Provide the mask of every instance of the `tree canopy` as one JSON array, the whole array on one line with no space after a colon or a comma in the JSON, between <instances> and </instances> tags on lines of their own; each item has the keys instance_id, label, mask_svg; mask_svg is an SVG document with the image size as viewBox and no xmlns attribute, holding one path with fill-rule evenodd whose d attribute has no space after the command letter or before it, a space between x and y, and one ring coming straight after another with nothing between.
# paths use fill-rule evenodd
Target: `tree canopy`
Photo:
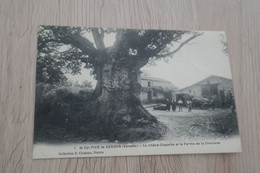
<instances>
[{"instance_id":1,"label":"tree canopy","mask_svg":"<svg viewBox=\"0 0 260 173\"><path fill-rule=\"evenodd\" d=\"M38 39L37 78L37 82L55 83L59 83L67 79L66 78L65 73L69 73L76 74L80 73L82 64L84 64L86 68L92 69L92 73L96 78L99 74L99 70L104 63L116 62L123 66L131 66L139 70L142 66L146 65L149 60L154 60L171 56L184 46L187 43L201 34L202 33L184 31L156 30L143 30L121 29L109 29L95 28L73 27L48 26L39 26ZM105 34L116 33L114 45L106 48L104 40ZM175 45L176 42L182 39L184 35L190 35L187 39L181 43ZM91 42L86 36L87 33L91 33L93 37L94 42Z\"/></svg>"}]
</instances>

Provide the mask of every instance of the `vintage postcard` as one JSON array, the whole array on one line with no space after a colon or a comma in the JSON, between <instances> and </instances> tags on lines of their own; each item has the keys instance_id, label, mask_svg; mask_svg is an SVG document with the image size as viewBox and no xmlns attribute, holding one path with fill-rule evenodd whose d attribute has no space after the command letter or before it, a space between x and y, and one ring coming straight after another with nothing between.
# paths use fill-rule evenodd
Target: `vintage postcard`
<instances>
[{"instance_id":1,"label":"vintage postcard","mask_svg":"<svg viewBox=\"0 0 260 173\"><path fill-rule=\"evenodd\" d=\"M226 153L241 152L241 144L239 134L234 93L225 33L213 31L148 30L76 27L58 26L39 26L38 31L36 81L36 93L34 133L33 158L62 158L149 155L161 155L199 153Z\"/></svg>"}]
</instances>

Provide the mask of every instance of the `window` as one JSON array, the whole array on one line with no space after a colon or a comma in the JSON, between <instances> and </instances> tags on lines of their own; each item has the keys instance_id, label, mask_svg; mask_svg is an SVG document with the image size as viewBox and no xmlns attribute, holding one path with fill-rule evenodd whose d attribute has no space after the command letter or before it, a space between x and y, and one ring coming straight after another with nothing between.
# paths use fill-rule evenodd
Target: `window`
<instances>
[{"instance_id":1,"label":"window","mask_svg":"<svg viewBox=\"0 0 260 173\"><path fill-rule=\"evenodd\" d=\"M148 87L151 87L151 82L148 82Z\"/></svg>"}]
</instances>

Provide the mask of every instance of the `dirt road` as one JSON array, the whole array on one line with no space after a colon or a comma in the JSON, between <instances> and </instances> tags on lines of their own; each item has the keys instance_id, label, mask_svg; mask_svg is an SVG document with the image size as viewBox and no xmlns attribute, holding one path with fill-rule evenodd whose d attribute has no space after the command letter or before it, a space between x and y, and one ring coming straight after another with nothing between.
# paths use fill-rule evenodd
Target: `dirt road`
<instances>
[{"instance_id":1,"label":"dirt road","mask_svg":"<svg viewBox=\"0 0 260 173\"><path fill-rule=\"evenodd\" d=\"M159 110L155 110L151 107L146 109L153 115L157 117L157 119L168 127L168 129L164 137L163 136L163 140L172 140L176 139L181 140L188 140L195 139L193 140L205 139L209 139L224 138L229 137L225 134L220 134L217 128L223 128L223 132L225 129L226 128L220 120L216 120L219 122L213 122L215 121L214 117L218 117L220 116L229 114L231 112L229 109L203 110L192 110L192 112L188 112L188 111L185 107L182 112L165 111Z\"/></svg>"}]
</instances>

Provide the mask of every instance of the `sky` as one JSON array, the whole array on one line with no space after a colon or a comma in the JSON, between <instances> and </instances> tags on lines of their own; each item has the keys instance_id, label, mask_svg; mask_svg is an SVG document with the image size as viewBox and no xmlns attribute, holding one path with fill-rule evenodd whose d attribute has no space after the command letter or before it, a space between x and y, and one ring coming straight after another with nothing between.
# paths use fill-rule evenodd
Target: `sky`
<instances>
[{"instance_id":1,"label":"sky","mask_svg":"<svg viewBox=\"0 0 260 173\"><path fill-rule=\"evenodd\" d=\"M141 71L150 76L164 79L169 81L180 89L193 84L211 75L215 75L225 77L231 79L231 75L230 64L228 56L223 52L223 41L226 41L225 32L207 31L203 31L204 33L200 36L194 39L184 46L172 57L167 60L157 60L154 65L147 65L142 68L141 67ZM77 81L80 83L85 80L91 81L94 86L96 82L90 74L90 70L82 68L81 75L71 76L73 75L67 75L70 81ZM115 38L115 33L105 35L104 40L106 46L112 46L114 42ZM84 35L91 41L93 41L93 38L91 34ZM184 37L180 42L188 38ZM176 43L175 48L180 43Z\"/></svg>"}]
</instances>

